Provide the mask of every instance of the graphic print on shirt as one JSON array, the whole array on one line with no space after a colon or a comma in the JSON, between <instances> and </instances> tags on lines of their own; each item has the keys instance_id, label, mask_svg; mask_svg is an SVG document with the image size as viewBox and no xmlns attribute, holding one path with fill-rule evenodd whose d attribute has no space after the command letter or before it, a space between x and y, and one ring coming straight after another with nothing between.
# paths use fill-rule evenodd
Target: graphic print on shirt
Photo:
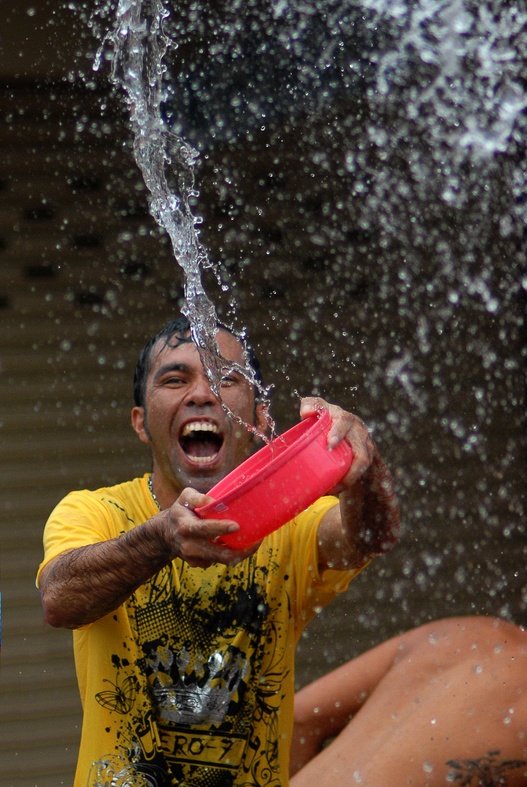
<instances>
[{"instance_id":1,"label":"graphic print on shirt","mask_svg":"<svg viewBox=\"0 0 527 787\"><path fill-rule=\"evenodd\" d=\"M135 675L130 675L123 679L122 685L117 683L113 683L106 678L104 682L110 684L113 688L104 690L96 694L96 701L101 705L108 710L117 712L124 715L130 712L133 706L138 687L138 681Z\"/></svg>"},{"instance_id":2,"label":"graphic print on shirt","mask_svg":"<svg viewBox=\"0 0 527 787\"><path fill-rule=\"evenodd\" d=\"M107 681L96 696L97 702L112 711L112 717L120 717L119 732L120 751L98 763L97 779L89 784L142 785L196 785L200 787L227 787L244 784L265 787L280 787L278 772L277 715L281 704L284 673L283 660L287 633L274 623L270 608L276 601L265 597L267 567L255 568L251 561L245 561L245 567L224 568L222 581L218 581L218 567L200 572L183 567L176 578L169 566L136 592L127 603L129 618L140 655L134 664L114 655L115 681ZM265 730L265 741L252 732L255 727Z\"/></svg>"}]
</instances>

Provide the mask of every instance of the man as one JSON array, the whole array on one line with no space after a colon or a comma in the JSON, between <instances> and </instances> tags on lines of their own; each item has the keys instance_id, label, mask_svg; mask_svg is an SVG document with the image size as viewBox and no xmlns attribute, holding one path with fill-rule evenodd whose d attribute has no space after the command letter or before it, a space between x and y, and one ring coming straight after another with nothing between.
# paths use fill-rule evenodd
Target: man
<instances>
[{"instance_id":1,"label":"man","mask_svg":"<svg viewBox=\"0 0 527 787\"><path fill-rule=\"evenodd\" d=\"M217 542L219 537L238 529L236 522L199 518L193 510L211 501L206 492L254 450L255 436L237 421L265 429L265 405L256 399L254 388L236 368L244 365L246 351L238 338L221 326L216 341L227 366L221 384L221 399L238 420L229 417L212 391L184 317L167 324L143 349L136 371L132 425L140 440L152 450L152 473L105 490L72 492L53 510L45 529L45 555L37 577L46 619L52 625L74 629L75 660L84 714L75 787L106 785L245 785L283 787L287 784L294 690L294 645L314 611L344 589L372 556L389 550L397 538L398 511L390 476L363 424L357 417L314 397L302 400L299 414L303 417L324 406L331 412L330 447L347 438L356 455L336 497L326 496L260 544L237 552Z\"/></svg>"},{"instance_id":2,"label":"man","mask_svg":"<svg viewBox=\"0 0 527 787\"><path fill-rule=\"evenodd\" d=\"M292 750L292 787L333 787L337 785L360 785L364 787L406 787L437 787L454 783L474 787L526 787L527 778L527 632L503 620L481 617L461 617L432 622L383 643L301 690L295 699L295 732ZM322 750L323 743L332 738L336 739Z\"/></svg>"}]
</instances>

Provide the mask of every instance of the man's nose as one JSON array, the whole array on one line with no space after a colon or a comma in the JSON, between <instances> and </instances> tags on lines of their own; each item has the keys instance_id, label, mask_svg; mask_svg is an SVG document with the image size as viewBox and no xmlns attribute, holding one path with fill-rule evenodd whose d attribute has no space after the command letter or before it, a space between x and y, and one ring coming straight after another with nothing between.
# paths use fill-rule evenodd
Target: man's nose
<instances>
[{"instance_id":1,"label":"man's nose","mask_svg":"<svg viewBox=\"0 0 527 787\"><path fill-rule=\"evenodd\" d=\"M205 374L196 377L189 388L186 398L186 403L189 405L196 405L201 406L213 404L216 400L208 380Z\"/></svg>"}]
</instances>

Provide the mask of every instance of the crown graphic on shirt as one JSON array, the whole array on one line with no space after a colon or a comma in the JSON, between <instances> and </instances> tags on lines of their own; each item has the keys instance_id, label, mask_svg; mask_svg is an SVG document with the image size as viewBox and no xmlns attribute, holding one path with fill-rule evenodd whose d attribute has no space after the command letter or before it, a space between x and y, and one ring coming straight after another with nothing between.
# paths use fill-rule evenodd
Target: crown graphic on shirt
<instances>
[{"instance_id":1,"label":"crown graphic on shirt","mask_svg":"<svg viewBox=\"0 0 527 787\"><path fill-rule=\"evenodd\" d=\"M223 721L232 700L238 692L239 687L248 671L247 661L242 653L224 653L216 652L204 663L189 671L189 665L184 653L180 654L177 663L181 668L186 661L186 671L180 674L176 681L165 681L166 675L158 674L157 679L152 687L159 717L167 721L184 724L210 723L217 724Z\"/></svg>"}]
</instances>

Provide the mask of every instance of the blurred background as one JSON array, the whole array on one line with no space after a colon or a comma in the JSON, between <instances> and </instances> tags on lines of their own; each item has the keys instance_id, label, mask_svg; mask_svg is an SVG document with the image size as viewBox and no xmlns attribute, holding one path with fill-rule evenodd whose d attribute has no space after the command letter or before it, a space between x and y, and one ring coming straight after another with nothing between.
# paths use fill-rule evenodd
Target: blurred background
<instances>
[{"instance_id":1,"label":"blurred background","mask_svg":"<svg viewBox=\"0 0 527 787\"><path fill-rule=\"evenodd\" d=\"M327 0L314 6L300 2L185 2L172 6L164 29L172 44L167 56L165 119L196 150L194 214L201 217L200 238L211 263L202 281L221 318L247 331L261 361L266 383L273 385L273 414L281 431L296 422L299 396L317 394L357 412L369 425L397 479L403 514L403 536L394 553L376 561L305 633L297 655L299 685L395 633L434 618L456 614L496 614L527 624L525 491L526 241L527 21L524 13L504 2L390 3ZM148 456L129 428L133 366L142 343L182 305L183 279L166 236L149 214L146 189L134 158L127 106L109 78L110 48L103 46L98 72L92 67L104 34L112 30L113 6L100 6L91 18L87 2L6 1L0 38L0 302L1 578L3 630L0 681L0 769L2 785L49 787L72 782L80 720L69 633L45 628L33 579L41 556L42 528L52 507L68 490L116 483L149 470Z\"/></svg>"}]
</instances>

